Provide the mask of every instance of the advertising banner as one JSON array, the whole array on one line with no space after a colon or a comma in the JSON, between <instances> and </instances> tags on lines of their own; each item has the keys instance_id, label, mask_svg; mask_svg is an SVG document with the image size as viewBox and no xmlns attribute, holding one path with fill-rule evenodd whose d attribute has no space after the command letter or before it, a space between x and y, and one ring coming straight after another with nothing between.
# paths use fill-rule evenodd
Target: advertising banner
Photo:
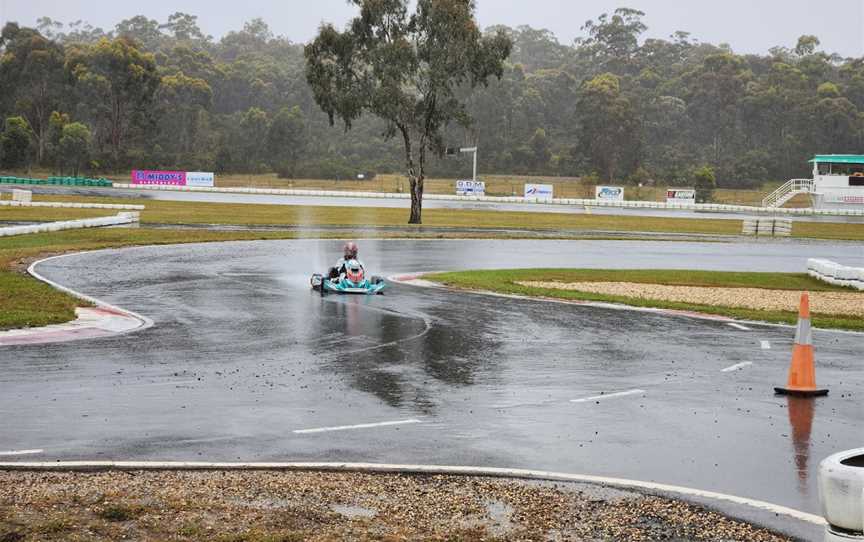
<instances>
[{"instance_id":1,"label":"advertising banner","mask_svg":"<svg viewBox=\"0 0 864 542\"><path fill-rule=\"evenodd\" d=\"M696 190L691 188L669 188L667 190L666 199L668 204L696 204Z\"/></svg>"},{"instance_id":2,"label":"advertising banner","mask_svg":"<svg viewBox=\"0 0 864 542\"><path fill-rule=\"evenodd\" d=\"M213 187L215 179L214 173L210 172L186 172L186 186L207 187Z\"/></svg>"},{"instance_id":3,"label":"advertising banner","mask_svg":"<svg viewBox=\"0 0 864 542\"><path fill-rule=\"evenodd\" d=\"M132 184L146 185L163 185L182 186L213 187L215 178L214 174L210 172L194 172L172 171L150 170L133 170L131 174L131 180Z\"/></svg>"},{"instance_id":4,"label":"advertising banner","mask_svg":"<svg viewBox=\"0 0 864 542\"><path fill-rule=\"evenodd\" d=\"M597 186L595 190L595 199L601 201L624 201L624 187L606 186Z\"/></svg>"},{"instance_id":5,"label":"advertising banner","mask_svg":"<svg viewBox=\"0 0 864 542\"><path fill-rule=\"evenodd\" d=\"M457 180L456 185L456 194L460 196L485 196L485 182L481 181L465 180Z\"/></svg>"},{"instance_id":6,"label":"advertising banner","mask_svg":"<svg viewBox=\"0 0 864 542\"><path fill-rule=\"evenodd\" d=\"M536 199L545 200L549 200L553 199L553 185L537 184L524 184L524 195L525 199L536 200Z\"/></svg>"},{"instance_id":7,"label":"advertising banner","mask_svg":"<svg viewBox=\"0 0 864 542\"><path fill-rule=\"evenodd\" d=\"M132 184L168 185L176 185L181 186L186 184L186 176L185 172L175 171L147 170L132 170L131 179Z\"/></svg>"}]
</instances>

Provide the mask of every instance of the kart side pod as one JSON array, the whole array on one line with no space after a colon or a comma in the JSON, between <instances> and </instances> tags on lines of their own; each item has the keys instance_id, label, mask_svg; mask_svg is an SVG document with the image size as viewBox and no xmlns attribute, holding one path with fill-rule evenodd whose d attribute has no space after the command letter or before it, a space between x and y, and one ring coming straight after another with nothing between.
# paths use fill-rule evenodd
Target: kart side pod
<instances>
[{"instance_id":1,"label":"kart side pod","mask_svg":"<svg viewBox=\"0 0 864 542\"><path fill-rule=\"evenodd\" d=\"M320 274L313 274L310 280L312 289L319 292L323 296L329 292L341 294L380 295L387 284L382 277L374 276L370 279L355 283L345 278L338 280L332 280Z\"/></svg>"}]
</instances>

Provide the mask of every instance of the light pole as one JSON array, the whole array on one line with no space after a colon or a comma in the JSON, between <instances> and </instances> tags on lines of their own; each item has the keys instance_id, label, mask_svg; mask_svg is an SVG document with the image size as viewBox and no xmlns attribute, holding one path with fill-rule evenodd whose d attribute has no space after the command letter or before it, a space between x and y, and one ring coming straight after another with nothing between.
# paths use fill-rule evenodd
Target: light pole
<instances>
[{"instance_id":1,"label":"light pole","mask_svg":"<svg viewBox=\"0 0 864 542\"><path fill-rule=\"evenodd\" d=\"M476 182L477 178L477 152L478 148L476 147L462 148L458 149L462 153L473 153L473 172L472 181Z\"/></svg>"}]
</instances>

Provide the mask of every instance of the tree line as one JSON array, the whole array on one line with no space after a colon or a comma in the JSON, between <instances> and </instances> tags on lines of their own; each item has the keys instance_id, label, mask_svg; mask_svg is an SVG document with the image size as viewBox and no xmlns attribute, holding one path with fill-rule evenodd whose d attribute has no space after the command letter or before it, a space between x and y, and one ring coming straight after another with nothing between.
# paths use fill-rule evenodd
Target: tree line
<instances>
[{"instance_id":1,"label":"tree line","mask_svg":"<svg viewBox=\"0 0 864 542\"><path fill-rule=\"evenodd\" d=\"M711 168L720 186L745 187L808 174L807 159L815 153L854 153L864 151L864 58L845 58L822 51L817 37L805 35L789 47L776 47L764 54L736 54L728 45L703 43L682 31L666 39L645 39L644 12L623 8L583 24L583 37L562 45L551 32L526 26L486 28L485 36L507 36L512 46L501 76L476 89L457 89L454 98L465 102L464 121L443 126L442 146L479 146L481 172L592 177L602 181L692 184L696 173ZM352 130L332 127L307 80L304 46L274 34L262 19L254 19L217 40L203 32L194 15L175 13L162 23L141 15L127 19L106 31L79 21L68 25L42 17L33 29L8 22L0 34L0 166L7 169L38 167L60 172L119 172L134 168L199 170L223 173L277 173L283 177L352 178L359 173L404 172L404 152L400 140L383 137L393 126L369 113L351 120ZM458 177L470 175L469 158L428 157L427 175Z\"/></svg>"}]
</instances>

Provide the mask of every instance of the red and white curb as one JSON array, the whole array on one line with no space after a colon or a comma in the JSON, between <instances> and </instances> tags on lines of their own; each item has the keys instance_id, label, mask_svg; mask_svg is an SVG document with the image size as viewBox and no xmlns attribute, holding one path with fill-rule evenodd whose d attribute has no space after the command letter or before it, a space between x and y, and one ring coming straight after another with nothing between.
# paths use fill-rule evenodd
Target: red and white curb
<instances>
[{"instance_id":1,"label":"red and white curb","mask_svg":"<svg viewBox=\"0 0 864 542\"><path fill-rule=\"evenodd\" d=\"M43 259L33 263L28 269L28 273L37 279L59 290L95 305L94 307L80 307L75 309L77 319L71 322L35 328L17 329L0 332L0 346L45 344L106 337L128 333L148 328L153 325L153 321L142 315L114 306L61 285L43 276L35 270L38 265L45 262L74 255L70 254Z\"/></svg>"},{"instance_id":2,"label":"red and white curb","mask_svg":"<svg viewBox=\"0 0 864 542\"><path fill-rule=\"evenodd\" d=\"M119 312L109 308L95 307L80 307L75 309L77 317L74 321L66 323L35 328L12 330L0 332L0 346L40 344L105 337L130 332L142 327L142 321L123 312Z\"/></svg>"},{"instance_id":3,"label":"red and white curb","mask_svg":"<svg viewBox=\"0 0 864 542\"><path fill-rule=\"evenodd\" d=\"M822 517L780 505L738 496L678 486L628 479L546 471L487 467L360 463L307 462L254 462L165 462L143 461L58 461L54 462L10 462L0 463L0 471L92 472L97 471L205 471L232 470L261 471L306 471L408 474L470 476L481 476L530 480L555 481L596 484L628 489L698 498L745 506L795 519L810 524L822 526L826 524Z\"/></svg>"}]
</instances>

